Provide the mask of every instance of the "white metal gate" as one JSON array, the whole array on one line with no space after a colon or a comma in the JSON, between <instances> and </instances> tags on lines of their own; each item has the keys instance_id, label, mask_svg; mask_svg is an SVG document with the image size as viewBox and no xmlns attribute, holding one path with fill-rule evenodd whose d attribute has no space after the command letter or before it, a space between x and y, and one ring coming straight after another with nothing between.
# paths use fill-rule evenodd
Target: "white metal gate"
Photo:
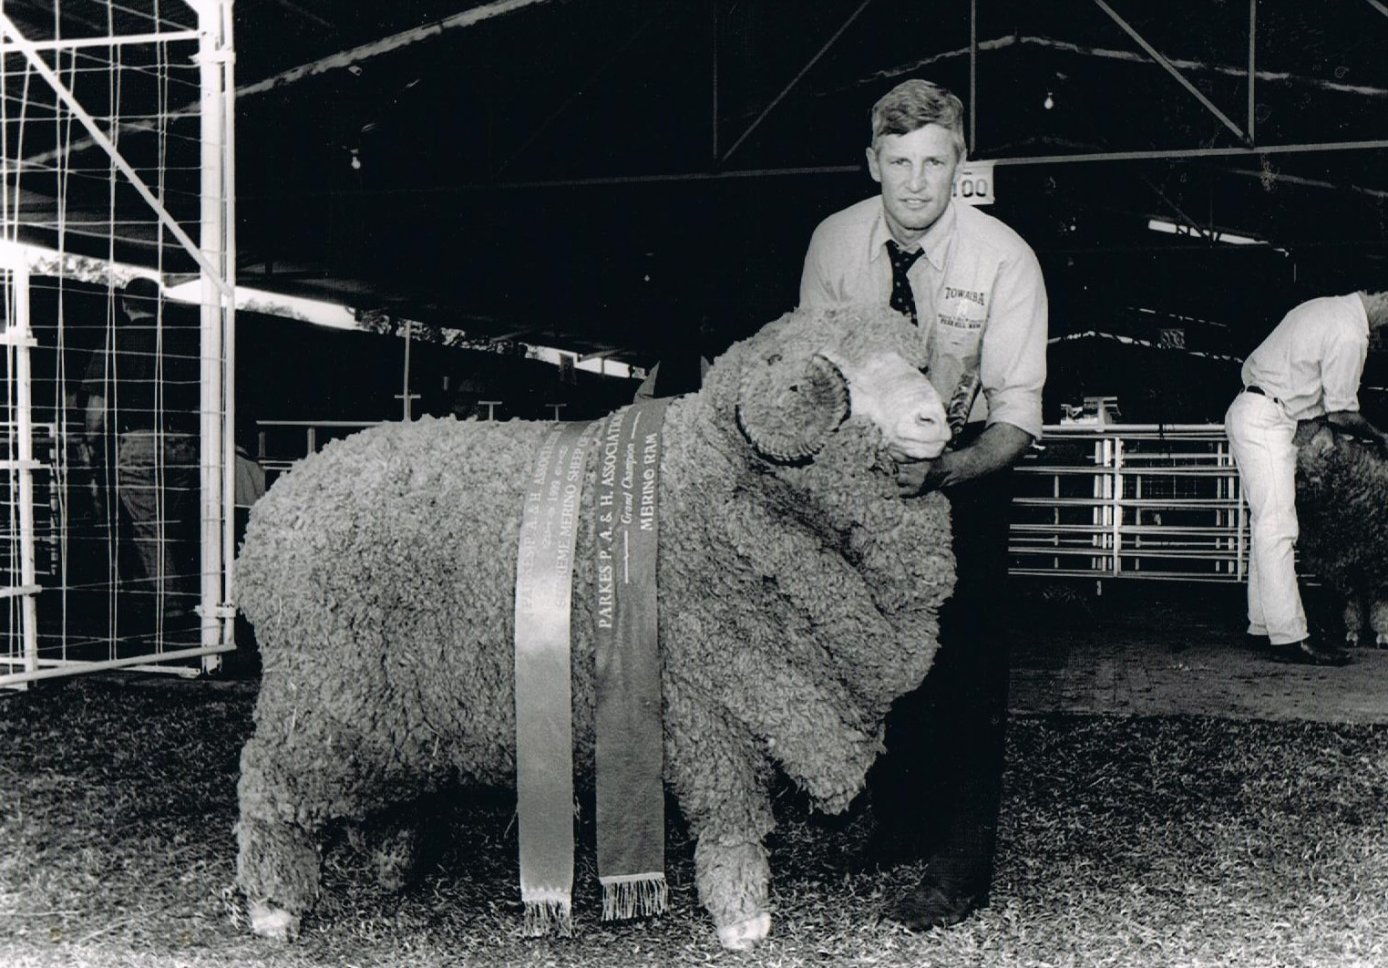
<instances>
[{"instance_id":1,"label":"white metal gate","mask_svg":"<svg viewBox=\"0 0 1388 968\"><path fill-rule=\"evenodd\" d=\"M0 687L22 687L33 680L119 667L193 674L214 670L233 645L232 558L234 275L233 63L230 0L57 0L52 5L0 0L0 277L4 298L4 411L0 415L4 548L0 552L0 601L6 612L0 631ZM147 280L147 298L133 299L133 279Z\"/></svg>"},{"instance_id":2,"label":"white metal gate","mask_svg":"<svg viewBox=\"0 0 1388 968\"><path fill-rule=\"evenodd\" d=\"M1241 582L1246 579L1248 556L1248 512L1222 425L1047 425L1043 435L1044 451L1032 454L1018 466L1018 489L1013 501L1010 529L1011 574L1062 577L1151 579L1208 582Z\"/></svg>"}]
</instances>

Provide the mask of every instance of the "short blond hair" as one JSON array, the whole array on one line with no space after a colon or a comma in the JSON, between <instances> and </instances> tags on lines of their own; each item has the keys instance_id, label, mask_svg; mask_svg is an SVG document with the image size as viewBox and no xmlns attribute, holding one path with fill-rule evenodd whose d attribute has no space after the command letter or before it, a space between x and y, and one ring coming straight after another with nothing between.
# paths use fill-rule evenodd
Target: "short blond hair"
<instances>
[{"instance_id":1,"label":"short blond hair","mask_svg":"<svg viewBox=\"0 0 1388 968\"><path fill-rule=\"evenodd\" d=\"M942 126L952 134L960 160L964 157L967 148L963 126L964 110L962 101L948 90L934 83L920 79L910 79L895 86L875 103L871 112L872 137L871 148L877 149L882 138L889 135L904 135L932 123Z\"/></svg>"}]
</instances>

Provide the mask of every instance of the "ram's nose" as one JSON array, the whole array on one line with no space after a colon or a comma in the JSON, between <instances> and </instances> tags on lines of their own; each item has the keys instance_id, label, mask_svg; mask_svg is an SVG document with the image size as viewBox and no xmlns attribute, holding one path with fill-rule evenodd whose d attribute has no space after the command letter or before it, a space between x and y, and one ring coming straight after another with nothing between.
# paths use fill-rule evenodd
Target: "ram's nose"
<instances>
[{"instance_id":1,"label":"ram's nose","mask_svg":"<svg viewBox=\"0 0 1388 968\"><path fill-rule=\"evenodd\" d=\"M932 459L940 455L950 440L950 433L944 408L936 395L932 392L919 394L902 412L895 429L895 440L891 441L891 449L899 459L915 460Z\"/></svg>"}]
</instances>

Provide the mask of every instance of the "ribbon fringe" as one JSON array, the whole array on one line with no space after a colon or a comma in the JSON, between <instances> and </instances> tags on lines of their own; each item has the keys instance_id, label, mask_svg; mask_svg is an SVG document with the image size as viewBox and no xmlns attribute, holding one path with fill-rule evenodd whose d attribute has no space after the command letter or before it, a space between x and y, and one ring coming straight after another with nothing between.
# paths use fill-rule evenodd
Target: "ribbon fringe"
<instances>
[{"instance_id":1,"label":"ribbon fringe","mask_svg":"<svg viewBox=\"0 0 1388 968\"><path fill-rule=\"evenodd\" d=\"M603 893L602 920L619 920L666 914L669 904L668 886L663 873L601 879Z\"/></svg>"},{"instance_id":2,"label":"ribbon fringe","mask_svg":"<svg viewBox=\"0 0 1388 968\"><path fill-rule=\"evenodd\" d=\"M523 934L527 937L539 937L555 933L563 937L573 937L572 905L570 900L548 899L544 900L524 902L524 915Z\"/></svg>"}]
</instances>

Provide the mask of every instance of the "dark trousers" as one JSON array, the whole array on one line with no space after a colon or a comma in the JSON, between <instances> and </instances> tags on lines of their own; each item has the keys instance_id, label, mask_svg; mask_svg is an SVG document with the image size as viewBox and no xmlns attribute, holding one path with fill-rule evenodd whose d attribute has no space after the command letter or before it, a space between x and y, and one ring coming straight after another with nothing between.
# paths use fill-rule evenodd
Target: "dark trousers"
<instances>
[{"instance_id":1,"label":"dark trousers","mask_svg":"<svg viewBox=\"0 0 1388 968\"><path fill-rule=\"evenodd\" d=\"M143 606L140 634L168 645L184 647L198 644L200 620L195 611L200 599L201 584L198 524L200 515L200 471L197 439L190 434L136 430L121 433L118 442L116 480L120 503L128 522L141 573L130 587L131 600Z\"/></svg>"},{"instance_id":2,"label":"dark trousers","mask_svg":"<svg viewBox=\"0 0 1388 968\"><path fill-rule=\"evenodd\" d=\"M1008 644L1002 619L1010 601L1007 594L1007 543L1012 477L1009 469L946 491L951 505L957 580L955 592L942 610L940 650L921 687L896 702L887 718L886 753L868 777L883 849L929 858L930 872L958 889L986 894L992 875L1001 791L1009 673Z\"/></svg>"}]
</instances>

